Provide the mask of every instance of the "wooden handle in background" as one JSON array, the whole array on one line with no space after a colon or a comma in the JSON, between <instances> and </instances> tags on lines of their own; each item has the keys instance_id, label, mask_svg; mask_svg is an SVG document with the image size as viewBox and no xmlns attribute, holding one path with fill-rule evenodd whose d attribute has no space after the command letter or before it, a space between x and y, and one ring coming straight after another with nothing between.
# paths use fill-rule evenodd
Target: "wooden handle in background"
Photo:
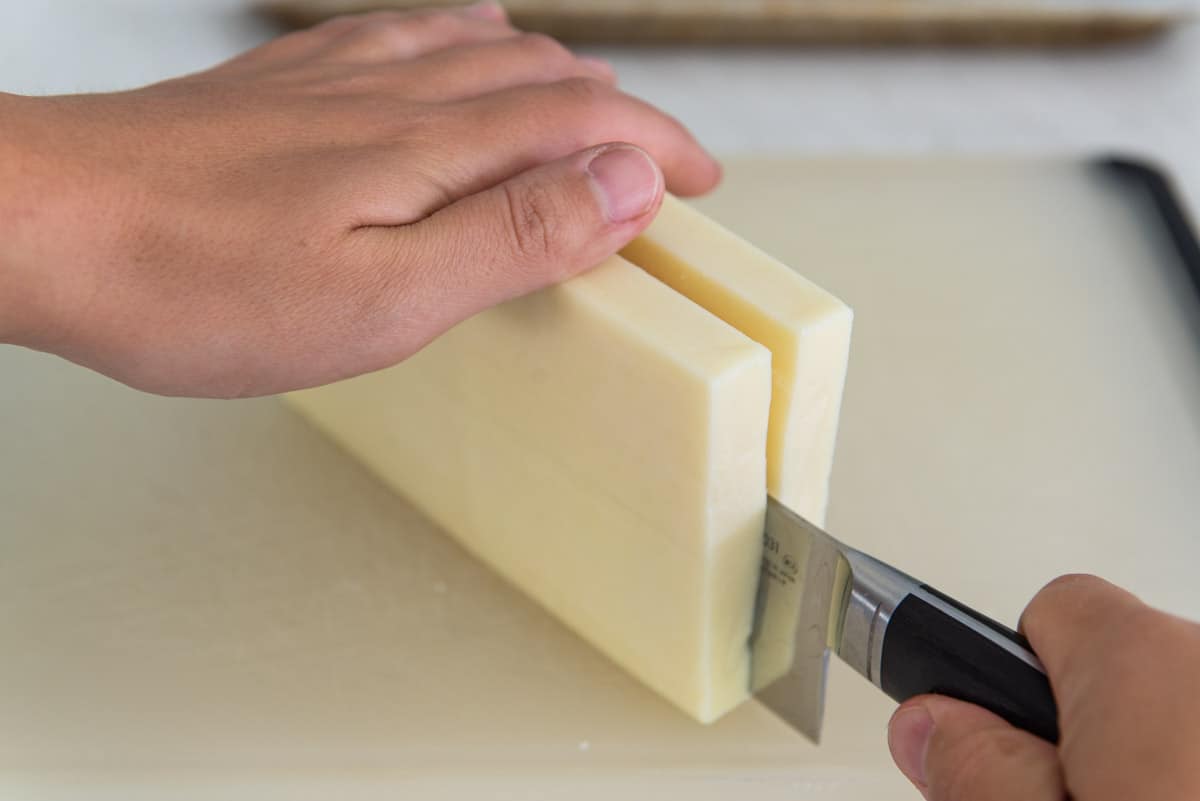
<instances>
[{"instance_id":1,"label":"wooden handle in background","mask_svg":"<svg viewBox=\"0 0 1200 801\"><path fill-rule=\"evenodd\" d=\"M702 3L691 0L506 0L504 5L517 26L571 41L775 44L791 43L814 44L929 44L1055 46L1101 44L1140 39L1160 33L1186 16L1177 6L1112 2L1073 8L1030 0L1015 3L950 0L708 0ZM258 8L287 26L306 26L338 14L459 4L451 0L266 0Z\"/></svg>"}]
</instances>

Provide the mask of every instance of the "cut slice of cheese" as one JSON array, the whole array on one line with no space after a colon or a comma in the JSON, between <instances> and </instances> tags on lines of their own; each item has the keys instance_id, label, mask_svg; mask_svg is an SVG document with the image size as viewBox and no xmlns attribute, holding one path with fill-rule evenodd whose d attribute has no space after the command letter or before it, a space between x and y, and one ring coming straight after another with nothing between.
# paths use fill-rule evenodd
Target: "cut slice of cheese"
<instances>
[{"instance_id":1,"label":"cut slice of cheese","mask_svg":"<svg viewBox=\"0 0 1200 801\"><path fill-rule=\"evenodd\" d=\"M623 256L772 351L773 381L768 452L768 490L773 496L818 526L824 523L839 414L848 361L853 313L842 301L670 195L652 225L621 252Z\"/></svg>"},{"instance_id":2,"label":"cut slice of cheese","mask_svg":"<svg viewBox=\"0 0 1200 801\"><path fill-rule=\"evenodd\" d=\"M581 277L477 315L454 328L404 363L382 371L288 396L292 403L477 555L652 688L701 721L711 720L747 697L748 645L765 506L767 428L771 398L771 358L768 350L618 256Z\"/></svg>"}]
</instances>

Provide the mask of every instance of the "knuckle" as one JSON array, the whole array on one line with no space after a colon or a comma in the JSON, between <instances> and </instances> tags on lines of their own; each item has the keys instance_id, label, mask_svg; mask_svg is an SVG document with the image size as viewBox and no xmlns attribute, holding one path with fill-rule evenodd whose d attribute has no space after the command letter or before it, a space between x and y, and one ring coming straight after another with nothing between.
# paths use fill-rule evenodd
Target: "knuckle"
<instances>
[{"instance_id":1,"label":"knuckle","mask_svg":"<svg viewBox=\"0 0 1200 801\"><path fill-rule=\"evenodd\" d=\"M518 257L526 260L541 262L553 259L557 252L557 244L562 226L562 216L550 192L536 185L529 185L519 188L506 184L502 186L513 251Z\"/></svg>"},{"instance_id":2,"label":"knuckle","mask_svg":"<svg viewBox=\"0 0 1200 801\"><path fill-rule=\"evenodd\" d=\"M1101 581L1098 577L1090 574L1076 573L1072 573L1059 576L1050 581L1043 589L1042 592L1060 592L1078 590L1081 586L1086 587Z\"/></svg>"},{"instance_id":3,"label":"knuckle","mask_svg":"<svg viewBox=\"0 0 1200 801\"><path fill-rule=\"evenodd\" d=\"M566 99L585 107L596 106L608 99L611 95L612 88L603 82L593 78L577 76L558 82L557 87Z\"/></svg>"},{"instance_id":4,"label":"knuckle","mask_svg":"<svg viewBox=\"0 0 1200 801\"><path fill-rule=\"evenodd\" d=\"M519 37L518 47L530 53L538 60L557 63L567 61L573 57L569 50L555 39L547 35L538 33L524 33Z\"/></svg>"},{"instance_id":5,"label":"knuckle","mask_svg":"<svg viewBox=\"0 0 1200 801\"><path fill-rule=\"evenodd\" d=\"M439 10L420 12L410 18L412 23L419 31L421 35L434 37L448 35L462 28L465 22L462 17L449 11Z\"/></svg>"},{"instance_id":6,"label":"knuckle","mask_svg":"<svg viewBox=\"0 0 1200 801\"><path fill-rule=\"evenodd\" d=\"M1094 582L1099 581L1096 577L1085 574L1067 574L1056 577L1039 590L1027 606L1021 618L1022 627L1038 627L1046 615L1062 605L1063 599L1084 590Z\"/></svg>"},{"instance_id":7,"label":"knuckle","mask_svg":"<svg viewBox=\"0 0 1200 801\"><path fill-rule=\"evenodd\" d=\"M365 38L393 38L402 27L399 20L389 16L377 15L364 20L357 30Z\"/></svg>"},{"instance_id":8,"label":"knuckle","mask_svg":"<svg viewBox=\"0 0 1200 801\"><path fill-rule=\"evenodd\" d=\"M299 33L317 37L333 37L361 25L362 19L360 15L339 15L323 21Z\"/></svg>"},{"instance_id":9,"label":"knuckle","mask_svg":"<svg viewBox=\"0 0 1200 801\"><path fill-rule=\"evenodd\" d=\"M347 36L346 40L352 50L362 51L366 55L375 55L377 50L379 55L391 54L396 51L402 51L407 45L411 36L404 28L389 18L378 16L364 21Z\"/></svg>"},{"instance_id":10,"label":"knuckle","mask_svg":"<svg viewBox=\"0 0 1200 801\"><path fill-rule=\"evenodd\" d=\"M350 35L359 47L373 52L381 47L385 53L403 55L408 53L417 42L430 39L437 40L451 35L460 26L460 20L449 12L437 11L407 13L391 11L365 13Z\"/></svg>"}]
</instances>

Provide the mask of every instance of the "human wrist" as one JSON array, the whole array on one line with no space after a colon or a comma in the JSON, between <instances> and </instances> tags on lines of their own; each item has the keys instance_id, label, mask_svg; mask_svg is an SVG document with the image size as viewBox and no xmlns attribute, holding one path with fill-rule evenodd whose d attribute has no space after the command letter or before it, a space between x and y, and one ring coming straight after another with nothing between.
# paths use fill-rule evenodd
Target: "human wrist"
<instances>
[{"instance_id":1,"label":"human wrist","mask_svg":"<svg viewBox=\"0 0 1200 801\"><path fill-rule=\"evenodd\" d=\"M32 256L29 237L33 214L31 171L37 171L32 162L36 160L29 142L30 125L27 116L31 108L30 98L0 93L0 344L27 344L38 339L39 321L43 318L41 281Z\"/></svg>"},{"instance_id":2,"label":"human wrist","mask_svg":"<svg viewBox=\"0 0 1200 801\"><path fill-rule=\"evenodd\" d=\"M88 265L98 257L106 243L96 232L97 209L109 210L113 204L113 180L103 180L90 139L104 140L86 112L85 96L39 97L0 94L0 343L13 344L58 353L77 321L95 287Z\"/></svg>"}]
</instances>

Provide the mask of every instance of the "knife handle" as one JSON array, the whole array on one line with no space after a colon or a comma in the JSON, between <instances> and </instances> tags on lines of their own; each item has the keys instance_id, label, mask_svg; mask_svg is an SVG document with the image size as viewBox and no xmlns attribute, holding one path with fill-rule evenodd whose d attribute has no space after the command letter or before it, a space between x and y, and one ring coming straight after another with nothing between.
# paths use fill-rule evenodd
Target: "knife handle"
<instances>
[{"instance_id":1,"label":"knife handle","mask_svg":"<svg viewBox=\"0 0 1200 801\"><path fill-rule=\"evenodd\" d=\"M1018 727L1056 744L1058 740L1057 708L1045 671L1024 636L955 600L877 560L857 552L847 556L853 572L843 640L844 646L848 635L866 644L862 660L868 677L898 703L920 694L935 693L967 701L989 710ZM865 640L855 635L855 628L867 636Z\"/></svg>"},{"instance_id":2,"label":"knife handle","mask_svg":"<svg viewBox=\"0 0 1200 801\"><path fill-rule=\"evenodd\" d=\"M1046 674L1024 636L923 584L898 603L886 627L881 656L880 687L891 697L900 702L919 694L938 693L982 706L1017 726L1055 744L1058 740L1057 709Z\"/></svg>"}]
</instances>

